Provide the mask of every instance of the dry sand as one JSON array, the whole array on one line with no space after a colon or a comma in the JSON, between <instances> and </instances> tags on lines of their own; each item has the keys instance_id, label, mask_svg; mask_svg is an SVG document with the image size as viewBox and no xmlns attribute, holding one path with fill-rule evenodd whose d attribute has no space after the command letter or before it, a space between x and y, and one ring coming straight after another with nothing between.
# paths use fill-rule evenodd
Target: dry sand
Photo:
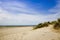
<instances>
[{"instance_id":1,"label":"dry sand","mask_svg":"<svg viewBox=\"0 0 60 40\"><path fill-rule=\"evenodd\" d=\"M28 31L32 30L32 27L9 27L11 28L7 27L9 28L0 28L0 40L22 40L24 35L26 35Z\"/></svg>"},{"instance_id":2,"label":"dry sand","mask_svg":"<svg viewBox=\"0 0 60 40\"><path fill-rule=\"evenodd\" d=\"M47 27L41 28L34 30L32 30L32 27L20 27L10 28L6 28L0 29L0 40L60 40L60 30L59 32L55 30L53 30L52 26Z\"/></svg>"}]
</instances>

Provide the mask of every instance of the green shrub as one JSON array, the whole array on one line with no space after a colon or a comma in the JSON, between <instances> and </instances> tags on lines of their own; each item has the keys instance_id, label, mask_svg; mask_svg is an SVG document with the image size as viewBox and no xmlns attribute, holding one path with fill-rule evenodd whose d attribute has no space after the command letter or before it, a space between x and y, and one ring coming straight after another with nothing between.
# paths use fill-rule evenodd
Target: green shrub
<instances>
[{"instance_id":1,"label":"green shrub","mask_svg":"<svg viewBox=\"0 0 60 40\"><path fill-rule=\"evenodd\" d=\"M51 24L48 20L47 24Z\"/></svg>"},{"instance_id":2,"label":"green shrub","mask_svg":"<svg viewBox=\"0 0 60 40\"><path fill-rule=\"evenodd\" d=\"M39 29L37 28L47 27L48 26L48 22L43 22L45 23L41 23L39 24L35 27L32 29Z\"/></svg>"},{"instance_id":3,"label":"green shrub","mask_svg":"<svg viewBox=\"0 0 60 40\"><path fill-rule=\"evenodd\" d=\"M44 22L43 25L43 27L46 27L50 24L48 22Z\"/></svg>"},{"instance_id":4,"label":"green shrub","mask_svg":"<svg viewBox=\"0 0 60 40\"><path fill-rule=\"evenodd\" d=\"M60 19L59 17L57 21L60 23Z\"/></svg>"},{"instance_id":5,"label":"green shrub","mask_svg":"<svg viewBox=\"0 0 60 40\"><path fill-rule=\"evenodd\" d=\"M42 23L41 23L36 26L32 28L34 29L41 28L42 27Z\"/></svg>"},{"instance_id":6,"label":"green shrub","mask_svg":"<svg viewBox=\"0 0 60 40\"><path fill-rule=\"evenodd\" d=\"M54 29L60 29L60 19L57 19L57 21L54 25Z\"/></svg>"},{"instance_id":7,"label":"green shrub","mask_svg":"<svg viewBox=\"0 0 60 40\"><path fill-rule=\"evenodd\" d=\"M60 29L60 22L59 24L58 22L54 24L54 29Z\"/></svg>"},{"instance_id":8,"label":"green shrub","mask_svg":"<svg viewBox=\"0 0 60 40\"><path fill-rule=\"evenodd\" d=\"M51 24L54 24L58 21L52 21Z\"/></svg>"},{"instance_id":9,"label":"green shrub","mask_svg":"<svg viewBox=\"0 0 60 40\"><path fill-rule=\"evenodd\" d=\"M40 23L35 27L32 28L35 29L36 29L44 27L48 27L49 25L53 25L53 28L56 29L60 29L60 18L58 19L56 20L58 21L53 21L51 22L47 21L49 22Z\"/></svg>"}]
</instances>

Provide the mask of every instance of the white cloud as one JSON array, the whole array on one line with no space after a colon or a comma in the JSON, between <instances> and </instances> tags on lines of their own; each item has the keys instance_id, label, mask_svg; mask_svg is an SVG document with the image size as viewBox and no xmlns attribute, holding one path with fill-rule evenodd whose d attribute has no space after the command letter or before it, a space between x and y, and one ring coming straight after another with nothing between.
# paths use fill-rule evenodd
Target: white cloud
<instances>
[{"instance_id":1,"label":"white cloud","mask_svg":"<svg viewBox=\"0 0 60 40\"><path fill-rule=\"evenodd\" d=\"M21 14L17 14L17 15L9 13L9 12L2 10L0 12L0 25L30 25L28 24L32 25L37 24L41 22L52 20L56 20L55 19L53 15L55 15L55 14L47 16L41 15L35 15L23 14L25 13Z\"/></svg>"},{"instance_id":2,"label":"white cloud","mask_svg":"<svg viewBox=\"0 0 60 40\"><path fill-rule=\"evenodd\" d=\"M3 23L3 25L7 24L5 25L10 24L17 24L15 25L19 24L17 25L21 24L19 25L27 24L25 25L29 24L33 24L31 25L36 24L34 23L38 21L38 19L39 19L38 16L34 15L22 14L14 15L7 12L3 10L1 10L0 13L0 22L1 26ZM36 18L37 18L38 18L37 20Z\"/></svg>"},{"instance_id":3,"label":"white cloud","mask_svg":"<svg viewBox=\"0 0 60 40\"><path fill-rule=\"evenodd\" d=\"M32 25L37 24L41 22L48 21L57 20L55 19L60 18L60 6L59 8L60 5L58 1L58 3L55 7L49 10L49 12L52 12L50 13L54 12L56 14L44 15L39 14L41 15L37 15L25 14L28 13L36 13L34 14L40 13L32 9L28 8L29 7L25 4L24 3L20 3L12 2L8 4L6 3L8 2L4 3L0 6L0 25ZM16 12L14 11L21 11L21 13L15 14L12 12ZM58 12L57 10L58 8ZM1 6L2 6L2 7L1 8ZM8 10L7 11L7 9L8 9Z\"/></svg>"}]
</instances>

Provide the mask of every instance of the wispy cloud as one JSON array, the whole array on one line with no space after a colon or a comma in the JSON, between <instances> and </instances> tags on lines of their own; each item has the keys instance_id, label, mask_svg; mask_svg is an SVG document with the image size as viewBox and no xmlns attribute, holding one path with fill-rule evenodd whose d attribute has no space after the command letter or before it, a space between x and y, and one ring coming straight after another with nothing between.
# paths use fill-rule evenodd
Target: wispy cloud
<instances>
[{"instance_id":1,"label":"wispy cloud","mask_svg":"<svg viewBox=\"0 0 60 40\"><path fill-rule=\"evenodd\" d=\"M20 2L21 3L14 1L11 2L4 2L2 5L3 9L7 10L7 11L16 13L20 12L18 13L26 13L31 14L29 13L34 14L39 13L37 12L31 8L27 7L29 6L24 3Z\"/></svg>"},{"instance_id":2,"label":"wispy cloud","mask_svg":"<svg viewBox=\"0 0 60 40\"><path fill-rule=\"evenodd\" d=\"M51 13L55 13L55 16L54 14L55 18L60 18L59 14L60 16L60 0L58 0L57 3L57 5L53 8L52 8L49 10L47 10Z\"/></svg>"},{"instance_id":3,"label":"wispy cloud","mask_svg":"<svg viewBox=\"0 0 60 40\"><path fill-rule=\"evenodd\" d=\"M7 24L5 25L10 24L14 24L18 25L21 24L19 25L27 24L25 25L30 24L36 24L34 23L40 20L37 20L40 18L37 17L39 16L34 15L24 14L20 14L16 15L10 14L7 12L2 10L0 16L0 24ZM38 18L38 19L37 19L35 18Z\"/></svg>"},{"instance_id":4,"label":"wispy cloud","mask_svg":"<svg viewBox=\"0 0 60 40\"><path fill-rule=\"evenodd\" d=\"M56 6L55 7L48 10L48 12L52 13L56 13L54 14L46 15L42 15L42 13L42 12L38 12L33 9L29 8L27 4L20 2L21 3L14 1L10 2L3 2L1 6L0 7L0 25L34 25L39 23L42 22L56 20L58 18L60 18L60 10L59 12L60 8L60 2L58 1ZM38 14L36 13L41 13L41 14L35 15L31 15L34 14ZM57 10L58 10L58 11L57 12ZM43 12L43 13L44 13L45 12ZM30 13L31 13L31 14L30 15Z\"/></svg>"}]
</instances>

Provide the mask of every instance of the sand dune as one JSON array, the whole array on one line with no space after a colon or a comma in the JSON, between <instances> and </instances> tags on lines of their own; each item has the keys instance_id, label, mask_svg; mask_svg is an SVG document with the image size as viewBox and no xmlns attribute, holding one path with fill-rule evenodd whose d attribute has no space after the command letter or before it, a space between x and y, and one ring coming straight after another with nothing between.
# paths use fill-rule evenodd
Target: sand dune
<instances>
[{"instance_id":1,"label":"sand dune","mask_svg":"<svg viewBox=\"0 0 60 40\"><path fill-rule=\"evenodd\" d=\"M60 40L60 32L59 32L55 30L54 31L51 24L49 27L46 27L42 28L32 31L30 31L28 35L24 36L23 40Z\"/></svg>"},{"instance_id":2,"label":"sand dune","mask_svg":"<svg viewBox=\"0 0 60 40\"><path fill-rule=\"evenodd\" d=\"M0 40L60 40L60 32L59 32L55 30L54 31L51 25L50 27L46 27L34 30L32 30L32 27L20 27L10 28L6 28L0 29Z\"/></svg>"}]
</instances>

